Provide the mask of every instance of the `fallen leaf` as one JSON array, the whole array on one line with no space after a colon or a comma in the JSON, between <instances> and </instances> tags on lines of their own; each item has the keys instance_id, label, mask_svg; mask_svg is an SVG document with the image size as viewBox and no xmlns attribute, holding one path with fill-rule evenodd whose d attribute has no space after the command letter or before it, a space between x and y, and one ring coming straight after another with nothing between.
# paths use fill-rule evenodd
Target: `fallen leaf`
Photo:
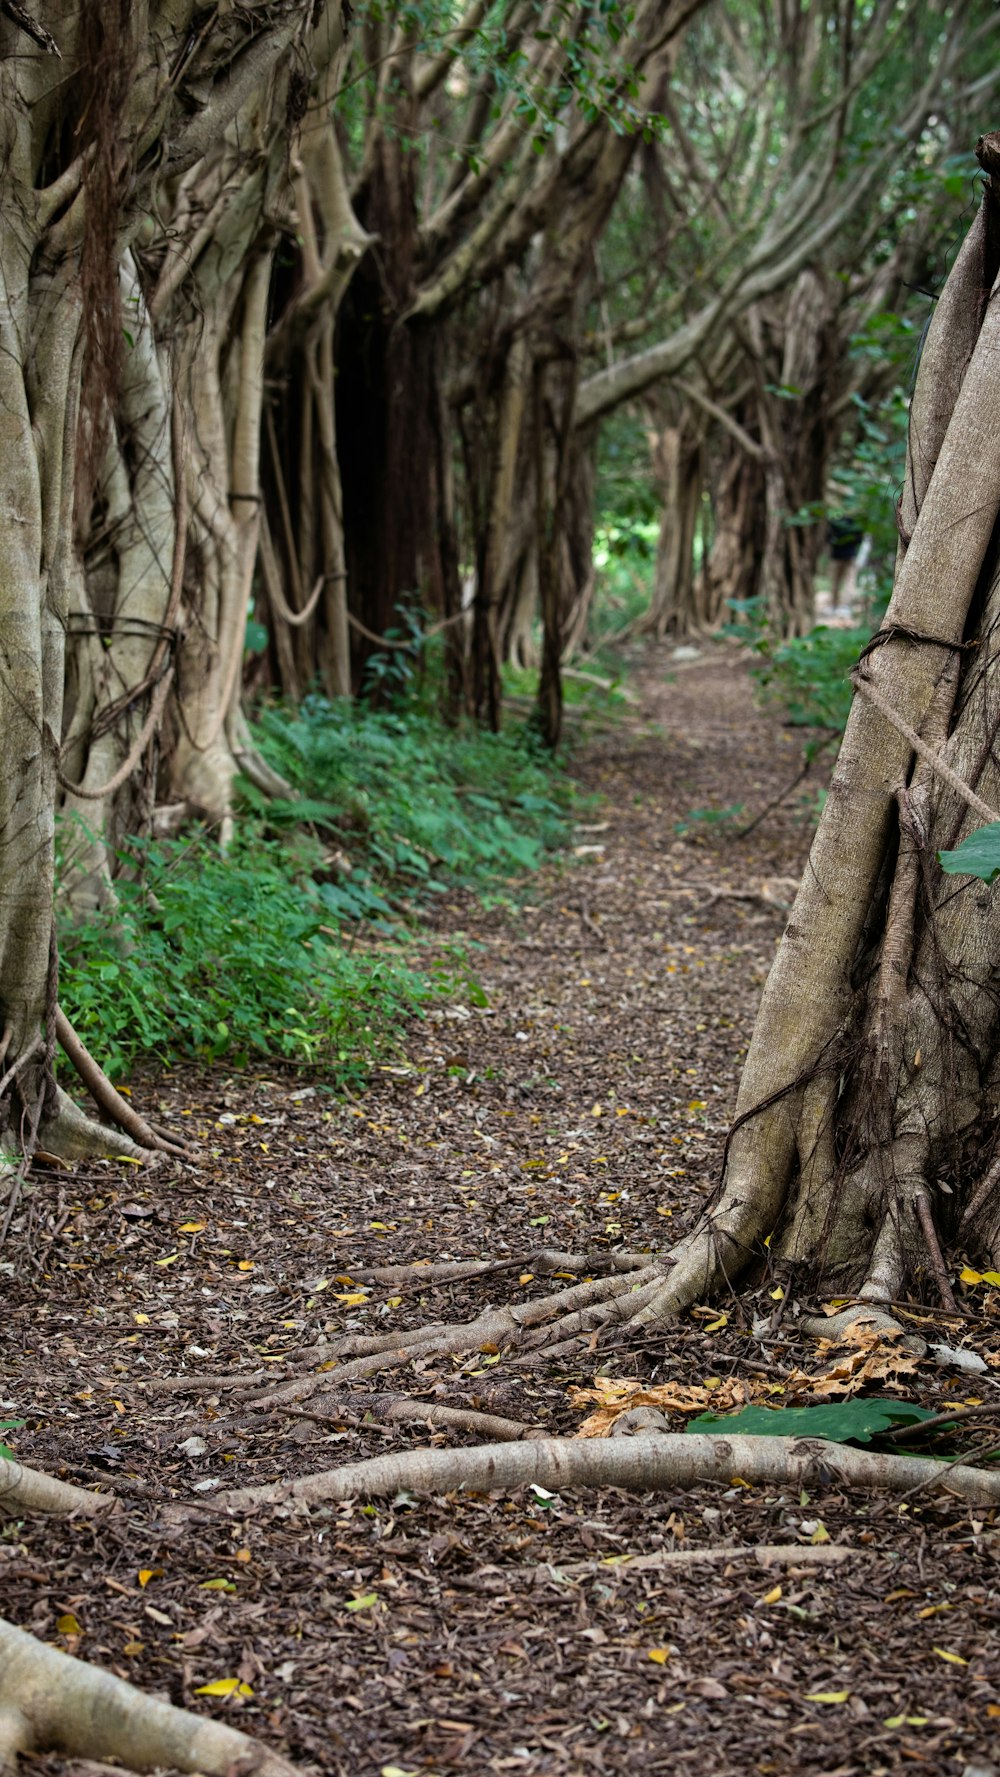
<instances>
[{"instance_id":1,"label":"fallen leaf","mask_svg":"<svg viewBox=\"0 0 1000 1777\"><path fill-rule=\"evenodd\" d=\"M666 1664L670 1657L670 1649L666 1647L655 1647L648 1650L648 1658L655 1663L660 1664Z\"/></svg>"},{"instance_id":2,"label":"fallen leaf","mask_svg":"<svg viewBox=\"0 0 1000 1777\"><path fill-rule=\"evenodd\" d=\"M841 1704L847 1701L851 1693L847 1690L819 1692L807 1694L804 1700L817 1702L827 1705Z\"/></svg>"},{"instance_id":3,"label":"fallen leaf","mask_svg":"<svg viewBox=\"0 0 1000 1777\"><path fill-rule=\"evenodd\" d=\"M64 1635L82 1635L84 1631L76 1616L71 1612L66 1612L58 1617L56 1625L58 1632Z\"/></svg>"},{"instance_id":4,"label":"fallen leaf","mask_svg":"<svg viewBox=\"0 0 1000 1777\"><path fill-rule=\"evenodd\" d=\"M144 1590L151 1580L163 1576L163 1570L159 1568L154 1569L143 1569L138 1571L138 1581L141 1588Z\"/></svg>"},{"instance_id":5,"label":"fallen leaf","mask_svg":"<svg viewBox=\"0 0 1000 1777\"><path fill-rule=\"evenodd\" d=\"M249 1697L254 1694L251 1686L236 1677L227 1677L204 1684L195 1688L194 1695L223 1696L229 1696L234 1694Z\"/></svg>"},{"instance_id":6,"label":"fallen leaf","mask_svg":"<svg viewBox=\"0 0 1000 1777\"><path fill-rule=\"evenodd\" d=\"M349 1600L345 1601L344 1608L351 1612L356 1612L369 1609L378 1603L378 1593L371 1592Z\"/></svg>"},{"instance_id":7,"label":"fallen leaf","mask_svg":"<svg viewBox=\"0 0 1000 1777\"><path fill-rule=\"evenodd\" d=\"M931 1650L944 1660L962 1666L968 1666L968 1660L952 1652L936 1646Z\"/></svg>"},{"instance_id":8,"label":"fallen leaf","mask_svg":"<svg viewBox=\"0 0 1000 1777\"><path fill-rule=\"evenodd\" d=\"M772 1605L778 1602L782 1596L782 1587L777 1585L761 1598L761 1603L765 1605Z\"/></svg>"}]
</instances>

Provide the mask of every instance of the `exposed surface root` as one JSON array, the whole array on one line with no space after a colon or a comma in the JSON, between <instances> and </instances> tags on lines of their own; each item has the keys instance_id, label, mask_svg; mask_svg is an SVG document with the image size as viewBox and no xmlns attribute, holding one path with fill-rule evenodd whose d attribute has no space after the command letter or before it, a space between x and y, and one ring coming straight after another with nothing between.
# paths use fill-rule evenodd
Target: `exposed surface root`
<instances>
[{"instance_id":1,"label":"exposed surface root","mask_svg":"<svg viewBox=\"0 0 1000 1777\"><path fill-rule=\"evenodd\" d=\"M328 1414L322 1414L285 1407L277 1409L279 1413L325 1425L336 1425L347 1420L357 1423L357 1414L362 1413L379 1423L426 1424L443 1428L474 1433L481 1437L504 1441L543 1436L542 1432L520 1421L472 1409L458 1408L416 1400L400 1395L349 1396L340 1406L334 1401Z\"/></svg>"},{"instance_id":2,"label":"exposed surface root","mask_svg":"<svg viewBox=\"0 0 1000 1777\"><path fill-rule=\"evenodd\" d=\"M744 1546L657 1550L643 1555L598 1556L591 1559L564 1563L544 1563L530 1571L536 1582L547 1579L557 1582L598 1575L604 1578L627 1579L630 1574L652 1570L683 1570L698 1566L733 1565L749 1559L762 1567L840 1565L849 1560L871 1558L867 1549L845 1544L829 1543L816 1545L791 1543L787 1544L756 1544L751 1548Z\"/></svg>"},{"instance_id":3,"label":"exposed surface root","mask_svg":"<svg viewBox=\"0 0 1000 1777\"><path fill-rule=\"evenodd\" d=\"M374 1458L295 1480L239 1489L215 1495L212 1506L233 1515L273 1505L303 1508L357 1496L380 1497L401 1491L441 1494L464 1488L487 1493L533 1483L555 1490L576 1486L610 1486L658 1492L714 1481L731 1482L735 1476L753 1484L817 1488L839 1485L897 1494L939 1487L980 1507L1000 1503L1000 1475L959 1465L939 1468L922 1459L880 1454L816 1440L670 1433L609 1440L541 1439L458 1449L420 1449Z\"/></svg>"},{"instance_id":4,"label":"exposed surface root","mask_svg":"<svg viewBox=\"0 0 1000 1777\"><path fill-rule=\"evenodd\" d=\"M111 1509L118 1503L113 1494L97 1494L24 1466L17 1462L0 1458L0 1511L38 1512L66 1516L76 1512L91 1516Z\"/></svg>"},{"instance_id":5,"label":"exposed surface root","mask_svg":"<svg viewBox=\"0 0 1000 1777\"><path fill-rule=\"evenodd\" d=\"M362 1380L387 1370L402 1367L422 1356L462 1355L486 1345L501 1347L521 1345L526 1329L541 1326L557 1317L549 1334L562 1332L568 1325L584 1327L595 1324L579 1318L582 1312L616 1297L629 1306L621 1315L627 1319L646 1287L658 1283L658 1272L648 1263L645 1269L592 1279L526 1303L490 1308L470 1322L433 1324L412 1331L360 1338L353 1344L363 1352L342 1362L336 1353L347 1354L351 1341L312 1348L310 1363L333 1361L329 1370L291 1376L261 1395L254 1392L260 1385L260 1372L249 1378L244 1374L182 1376L153 1380L147 1385L153 1390L201 1393L232 1387L235 1397L254 1409L303 1400L349 1381Z\"/></svg>"},{"instance_id":6,"label":"exposed surface root","mask_svg":"<svg viewBox=\"0 0 1000 1777\"><path fill-rule=\"evenodd\" d=\"M583 1254L544 1248L521 1259L489 1260L454 1260L354 1269L351 1274L356 1281L397 1286L409 1284L419 1285L463 1281L473 1277L527 1270L537 1274L566 1273L599 1275L643 1269L651 1262L649 1253L618 1251L601 1251Z\"/></svg>"},{"instance_id":7,"label":"exposed surface root","mask_svg":"<svg viewBox=\"0 0 1000 1777\"><path fill-rule=\"evenodd\" d=\"M241 1732L147 1696L123 1680L46 1645L0 1619L0 1773L14 1773L18 1753L56 1751L84 1758L118 1759L134 1771L165 1767L217 1777L290 1777L294 1767Z\"/></svg>"}]
</instances>

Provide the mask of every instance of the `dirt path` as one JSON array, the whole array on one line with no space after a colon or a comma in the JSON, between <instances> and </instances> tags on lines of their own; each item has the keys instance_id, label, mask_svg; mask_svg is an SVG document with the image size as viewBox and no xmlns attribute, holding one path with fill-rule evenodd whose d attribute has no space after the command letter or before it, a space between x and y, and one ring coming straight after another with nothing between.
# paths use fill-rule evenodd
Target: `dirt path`
<instances>
[{"instance_id":1,"label":"dirt path","mask_svg":"<svg viewBox=\"0 0 1000 1777\"><path fill-rule=\"evenodd\" d=\"M175 1075L155 1087L159 1114L205 1148L199 1174L148 1179L107 1163L69 1177L41 1172L0 1268L6 1315L1 1413L28 1421L12 1438L25 1461L130 1494L127 1512L103 1526L9 1522L0 1534L0 1599L12 1619L185 1705L220 1713L324 1774L562 1773L862 1773L992 1767L1000 1709L997 1531L955 1507L764 1493L741 1484L646 1501L621 1494L467 1496L317 1509L307 1520L272 1512L221 1525L209 1512L215 1488L319 1469L386 1449L445 1440L425 1425L380 1425L362 1389L312 1398L305 1409L257 1411L223 1393L162 1394L158 1377L268 1368L324 1332L399 1329L552 1289L524 1260L538 1244L578 1250L664 1245L694 1216L713 1185L757 998L811 834L798 798L741 841L691 811L744 804L747 819L793 777L802 741L754 708L741 658L723 648L674 670L667 655L643 667L629 719L586 743L579 776L602 800L581 815L574 861L548 870L520 914L458 900L439 911L440 937L462 933L487 1005L431 1015L361 1100L343 1105L309 1078ZM533 1367L488 1350L387 1379L411 1398L507 1415L552 1431L580 1423L566 1389L604 1371L705 1383L762 1362L746 1314L734 1306L724 1324L708 1314L645 1346L628 1336ZM361 1291L353 1274L365 1265L453 1257L511 1259L508 1273L446 1289ZM206 1504L204 1521L182 1531L165 1524L157 1507L170 1496ZM631 1565L626 1556L724 1549L707 1565ZM803 1560L764 1571L757 1545L802 1544ZM243 1679L253 1697L199 1698L197 1688L225 1676ZM987 1395L993 1380L941 1378L953 1398ZM840 1564L809 1565L825 1534L844 1553Z\"/></svg>"}]
</instances>

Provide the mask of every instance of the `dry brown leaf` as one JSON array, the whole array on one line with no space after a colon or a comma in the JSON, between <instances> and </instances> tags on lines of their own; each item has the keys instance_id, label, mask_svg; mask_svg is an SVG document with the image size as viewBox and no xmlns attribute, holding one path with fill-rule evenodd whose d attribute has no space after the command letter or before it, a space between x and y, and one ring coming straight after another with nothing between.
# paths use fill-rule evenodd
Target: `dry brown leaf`
<instances>
[{"instance_id":1,"label":"dry brown leaf","mask_svg":"<svg viewBox=\"0 0 1000 1777\"><path fill-rule=\"evenodd\" d=\"M739 1408L755 1399L775 1393L773 1385L730 1379L712 1386L700 1385L683 1386L675 1383L646 1386L634 1380L595 1377L593 1387L588 1389L572 1387L568 1392L574 1405L596 1403L597 1409L577 1428L576 1437L603 1437L608 1435L620 1413L649 1405L662 1411L695 1414L711 1409L715 1411Z\"/></svg>"}]
</instances>

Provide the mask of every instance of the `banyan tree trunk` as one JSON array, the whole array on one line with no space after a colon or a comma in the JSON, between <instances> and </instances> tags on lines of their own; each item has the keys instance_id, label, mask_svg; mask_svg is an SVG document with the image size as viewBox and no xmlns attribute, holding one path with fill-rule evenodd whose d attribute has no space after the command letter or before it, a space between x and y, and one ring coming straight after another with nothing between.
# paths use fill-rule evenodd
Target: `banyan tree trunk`
<instances>
[{"instance_id":1,"label":"banyan tree trunk","mask_svg":"<svg viewBox=\"0 0 1000 1777\"><path fill-rule=\"evenodd\" d=\"M723 454L718 468L710 475L712 506L713 538L696 580L695 603L700 623L710 629L730 619L732 603L742 604L759 597L761 565L764 551L764 517L765 503L763 469L759 459L749 454L738 441L725 434L721 444ZM738 417L745 427L749 415L743 410Z\"/></svg>"},{"instance_id":2,"label":"banyan tree trunk","mask_svg":"<svg viewBox=\"0 0 1000 1777\"><path fill-rule=\"evenodd\" d=\"M1000 774L993 750L1000 725L1000 467L994 443L1000 427L1000 210L996 193L1000 134L980 143L980 159L991 177L978 215L940 297L924 351L912 407L896 581L886 620L854 673L857 692L810 859L767 983L743 1074L721 1196L698 1229L673 1254L673 1269L642 1315L658 1319L767 1259L869 1301L892 1303L913 1281L947 1300L948 1285L942 1253L959 1233L970 1252L1000 1262L1000 1168L994 1165L1000 1102L1000 1009L995 960L1000 951L1000 896L977 880L943 876L936 853L983 823L1000 804Z\"/></svg>"},{"instance_id":3,"label":"banyan tree trunk","mask_svg":"<svg viewBox=\"0 0 1000 1777\"><path fill-rule=\"evenodd\" d=\"M704 429L699 417L685 410L677 424L669 425L650 435L652 464L663 504L655 565L653 596L642 628L662 639L667 636L681 640L700 629L700 614L696 605L694 547L704 481Z\"/></svg>"},{"instance_id":4,"label":"banyan tree trunk","mask_svg":"<svg viewBox=\"0 0 1000 1777\"><path fill-rule=\"evenodd\" d=\"M834 310L823 279L809 268L801 274L791 292L781 322L782 353L777 385L768 383L761 317L750 315L750 330L758 345L757 396L759 431L764 450L765 530L759 585L771 631L782 636L804 635L813 624L815 609L815 569L824 531L815 509L823 503L831 433L828 414L833 398L834 340Z\"/></svg>"}]
</instances>

